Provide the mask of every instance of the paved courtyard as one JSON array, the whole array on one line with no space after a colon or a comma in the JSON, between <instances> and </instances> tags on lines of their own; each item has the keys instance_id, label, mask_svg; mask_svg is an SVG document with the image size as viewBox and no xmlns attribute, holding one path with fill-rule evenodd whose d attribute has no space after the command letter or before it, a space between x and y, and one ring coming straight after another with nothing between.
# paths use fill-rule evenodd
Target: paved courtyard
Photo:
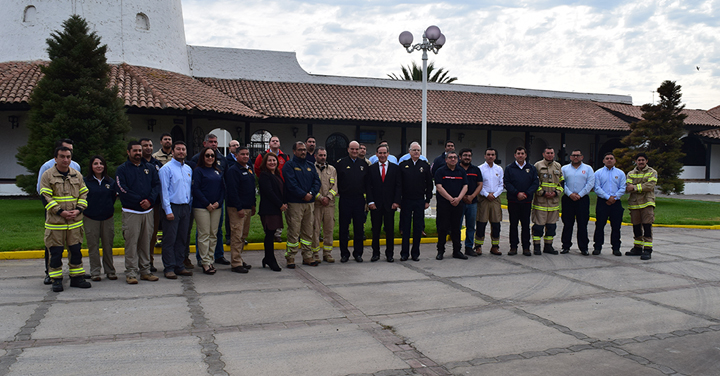
<instances>
[{"instance_id":1,"label":"paved courtyard","mask_svg":"<svg viewBox=\"0 0 720 376\"><path fill-rule=\"evenodd\" d=\"M581 256L575 246L569 255L517 256L483 256L465 261L448 258L436 262L434 245L423 245L420 262L369 262L369 246L363 264L354 261L272 272L260 267L261 252L248 252L247 261L254 266L248 275L237 274L222 266L214 277L202 274L129 286L123 280L94 282L90 290L67 288L59 294L42 284L42 260L0 261L0 375L66 375L89 374L118 375L477 375L719 375L720 366L720 231L687 229L655 228L653 259L645 263L636 257L614 257L607 247L601 256ZM624 252L631 246L631 227L623 227ZM507 253L507 223L503 223L502 252ZM115 257L115 266L122 271L123 258Z\"/></svg>"}]
</instances>

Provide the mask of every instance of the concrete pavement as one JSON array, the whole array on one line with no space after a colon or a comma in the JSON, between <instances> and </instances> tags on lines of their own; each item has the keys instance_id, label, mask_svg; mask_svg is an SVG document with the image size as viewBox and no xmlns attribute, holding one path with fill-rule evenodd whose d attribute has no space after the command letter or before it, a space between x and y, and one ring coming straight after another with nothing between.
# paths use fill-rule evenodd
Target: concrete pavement
<instances>
[{"instance_id":1,"label":"concrete pavement","mask_svg":"<svg viewBox=\"0 0 720 376\"><path fill-rule=\"evenodd\" d=\"M261 252L248 252L245 260L254 266L248 275L232 273L223 265L214 277L198 273L191 277L127 285L121 272L117 281L101 280L88 290L67 287L61 294L42 284L42 260L0 260L0 375L152 374L157 375L482 375L720 375L720 232L712 230L655 228L653 259L645 263L636 257L612 257L608 245L600 256L581 256L575 246L569 255L507 256L507 223L503 223L501 246L504 256L485 255L467 260L435 260L435 245L422 245L420 262L400 262L396 245L396 263L370 262L370 247L365 247L365 262L359 264L354 261L272 272L260 267ZM623 226L623 253L632 245L632 228ZM115 257L116 269L123 270L124 259Z\"/></svg>"}]
</instances>

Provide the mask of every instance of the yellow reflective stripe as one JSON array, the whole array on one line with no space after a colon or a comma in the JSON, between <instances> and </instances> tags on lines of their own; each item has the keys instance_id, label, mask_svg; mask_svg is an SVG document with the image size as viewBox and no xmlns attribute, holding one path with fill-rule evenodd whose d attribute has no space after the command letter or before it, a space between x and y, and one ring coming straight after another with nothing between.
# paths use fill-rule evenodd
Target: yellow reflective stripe
<instances>
[{"instance_id":1,"label":"yellow reflective stripe","mask_svg":"<svg viewBox=\"0 0 720 376\"><path fill-rule=\"evenodd\" d=\"M560 191L560 192L564 192L564 188L558 185L557 187L556 185L556 189Z\"/></svg>"},{"instance_id":2,"label":"yellow reflective stripe","mask_svg":"<svg viewBox=\"0 0 720 376\"><path fill-rule=\"evenodd\" d=\"M290 248L295 248L299 246L299 243L293 243L287 242L287 247Z\"/></svg>"},{"instance_id":3,"label":"yellow reflective stripe","mask_svg":"<svg viewBox=\"0 0 720 376\"><path fill-rule=\"evenodd\" d=\"M329 251L330 251L334 248L331 246L323 246L323 249Z\"/></svg>"},{"instance_id":4,"label":"yellow reflective stripe","mask_svg":"<svg viewBox=\"0 0 720 376\"><path fill-rule=\"evenodd\" d=\"M532 209L543 211L549 211L547 212L554 211L558 211L560 208L560 206L552 207L545 207L534 205L532 205Z\"/></svg>"},{"instance_id":5,"label":"yellow reflective stripe","mask_svg":"<svg viewBox=\"0 0 720 376\"><path fill-rule=\"evenodd\" d=\"M641 240L634 240L634 244L637 245L641 245L645 243Z\"/></svg>"},{"instance_id":6,"label":"yellow reflective stripe","mask_svg":"<svg viewBox=\"0 0 720 376\"><path fill-rule=\"evenodd\" d=\"M649 182L655 181L656 183L658 180L659 179L652 177L654 178L649 178L648 181Z\"/></svg>"},{"instance_id":7,"label":"yellow reflective stripe","mask_svg":"<svg viewBox=\"0 0 720 376\"><path fill-rule=\"evenodd\" d=\"M542 237L538 236L533 236L532 238L533 240L537 240L538 241L542 239Z\"/></svg>"},{"instance_id":8,"label":"yellow reflective stripe","mask_svg":"<svg viewBox=\"0 0 720 376\"><path fill-rule=\"evenodd\" d=\"M628 178L627 180L626 178L626 183L630 183L630 184L634 181L632 179Z\"/></svg>"},{"instance_id":9,"label":"yellow reflective stripe","mask_svg":"<svg viewBox=\"0 0 720 376\"><path fill-rule=\"evenodd\" d=\"M335 183L335 179L334 178L330 178L329 181L332 185L333 184Z\"/></svg>"},{"instance_id":10,"label":"yellow reflective stripe","mask_svg":"<svg viewBox=\"0 0 720 376\"><path fill-rule=\"evenodd\" d=\"M88 192L88 188L85 186L83 187L79 190L80 195L81 194L87 192Z\"/></svg>"},{"instance_id":11,"label":"yellow reflective stripe","mask_svg":"<svg viewBox=\"0 0 720 376\"><path fill-rule=\"evenodd\" d=\"M321 193L320 195L319 191L315 197L315 199L319 199L321 197Z\"/></svg>"},{"instance_id":12,"label":"yellow reflective stripe","mask_svg":"<svg viewBox=\"0 0 720 376\"><path fill-rule=\"evenodd\" d=\"M474 242L474 244L479 245L483 245L484 243L484 239L475 239Z\"/></svg>"},{"instance_id":13,"label":"yellow reflective stripe","mask_svg":"<svg viewBox=\"0 0 720 376\"><path fill-rule=\"evenodd\" d=\"M499 242L501 241L497 240L492 240L491 243L493 245L499 245Z\"/></svg>"},{"instance_id":14,"label":"yellow reflective stripe","mask_svg":"<svg viewBox=\"0 0 720 376\"><path fill-rule=\"evenodd\" d=\"M52 200L45 206L45 210L47 210L55 206L59 205L56 201Z\"/></svg>"},{"instance_id":15,"label":"yellow reflective stripe","mask_svg":"<svg viewBox=\"0 0 720 376\"><path fill-rule=\"evenodd\" d=\"M52 190L48 188L42 187L44 188L41 188L39 193L45 193L49 195L52 195Z\"/></svg>"},{"instance_id":16,"label":"yellow reflective stripe","mask_svg":"<svg viewBox=\"0 0 720 376\"><path fill-rule=\"evenodd\" d=\"M641 192L642 191L642 187L641 184L637 184L636 187L637 192Z\"/></svg>"},{"instance_id":17,"label":"yellow reflective stripe","mask_svg":"<svg viewBox=\"0 0 720 376\"><path fill-rule=\"evenodd\" d=\"M542 186L538 187L537 191L541 191L542 190Z\"/></svg>"},{"instance_id":18,"label":"yellow reflective stripe","mask_svg":"<svg viewBox=\"0 0 720 376\"><path fill-rule=\"evenodd\" d=\"M79 205L89 206L88 205L87 201L83 199L79 199L78 202Z\"/></svg>"},{"instance_id":19,"label":"yellow reflective stripe","mask_svg":"<svg viewBox=\"0 0 720 376\"><path fill-rule=\"evenodd\" d=\"M547 240L552 241L553 239L553 237L551 236L546 236L545 235L544 240L549 241Z\"/></svg>"},{"instance_id":20,"label":"yellow reflective stripe","mask_svg":"<svg viewBox=\"0 0 720 376\"><path fill-rule=\"evenodd\" d=\"M62 270L57 270L59 271L50 271L48 274L49 277L53 278L62 277Z\"/></svg>"},{"instance_id":21,"label":"yellow reflective stripe","mask_svg":"<svg viewBox=\"0 0 720 376\"><path fill-rule=\"evenodd\" d=\"M81 227L83 225L83 221L81 221L68 225L68 228L69 230Z\"/></svg>"},{"instance_id":22,"label":"yellow reflective stripe","mask_svg":"<svg viewBox=\"0 0 720 376\"><path fill-rule=\"evenodd\" d=\"M312 245L312 242L307 240L301 239L300 238L300 243L304 245Z\"/></svg>"},{"instance_id":23,"label":"yellow reflective stripe","mask_svg":"<svg viewBox=\"0 0 720 376\"><path fill-rule=\"evenodd\" d=\"M57 225L45 223L45 229L54 230L67 230L69 226L65 225Z\"/></svg>"},{"instance_id":24,"label":"yellow reflective stripe","mask_svg":"<svg viewBox=\"0 0 720 376\"><path fill-rule=\"evenodd\" d=\"M653 202L648 202L643 204L637 205L629 205L629 209L640 209L651 206L655 207L657 205Z\"/></svg>"},{"instance_id":25,"label":"yellow reflective stripe","mask_svg":"<svg viewBox=\"0 0 720 376\"><path fill-rule=\"evenodd\" d=\"M321 247L318 246L318 247L311 249L313 250L311 251L315 253L320 251Z\"/></svg>"},{"instance_id":26,"label":"yellow reflective stripe","mask_svg":"<svg viewBox=\"0 0 720 376\"><path fill-rule=\"evenodd\" d=\"M336 196L337 195L336 191L335 191L331 189L330 188L329 192L332 196Z\"/></svg>"},{"instance_id":27,"label":"yellow reflective stripe","mask_svg":"<svg viewBox=\"0 0 720 376\"><path fill-rule=\"evenodd\" d=\"M651 242L643 242L643 246L646 247L652 247L653 245L653 243Z\"/></svg>"}]
</instances>

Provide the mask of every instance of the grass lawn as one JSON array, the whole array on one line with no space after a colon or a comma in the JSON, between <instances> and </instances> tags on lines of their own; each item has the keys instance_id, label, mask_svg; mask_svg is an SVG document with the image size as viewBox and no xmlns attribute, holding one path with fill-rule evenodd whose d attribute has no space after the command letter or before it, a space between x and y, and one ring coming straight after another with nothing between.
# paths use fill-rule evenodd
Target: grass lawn
<instances>
[{"instance_id":1,"label":"grass lawn","mask_svg":"<svg viewBox=\"0 0 720 376\"><path fill-rule=\"evenodd\" d=\"M0 218L0 251L29 250L38 250L43 248L44 220L44 211L39 199L1 199L0 204L0 211L7 214ZM720 203L713 202L667 198L657 198L656 224L695 225L720 225ZM249 242L262 242L264 235L258 216L252 218L249 238ZM121 220L120 201L116 205L114 247L120 247L124 245L121 229ZM434 219L426 219L426 232L430 237L437 234ZM623 218L624 223L630 221L626 195L623 199L623 205L626 209ZM596 195L591 192L591 217L595 212ZM371 238L369 218L364 228L366 236ZM504 193L501 198L502 204L508 204ZM338 230L336 225L334 239L338 239ZM191 236L192 245L195 241L194 229ZM399 211L396 215L396 225L399 221ZM396 237L400 237L397 230Z\"/></svg>"}]
</instances>

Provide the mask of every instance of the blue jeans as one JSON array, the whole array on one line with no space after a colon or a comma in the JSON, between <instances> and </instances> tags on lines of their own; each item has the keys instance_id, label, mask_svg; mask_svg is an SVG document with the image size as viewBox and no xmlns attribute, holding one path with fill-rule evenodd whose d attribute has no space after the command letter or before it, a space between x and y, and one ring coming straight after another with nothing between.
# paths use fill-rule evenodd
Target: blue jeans
<instances>
[{"instance_id":1,"label":"blue jeans","mask_svg":"<svg viewBox=\"0 0 720 376\"><path fill-rule=\"evenodd\" d=\"M463 212L463 216L465 221L466 231L465 247L474 248L474 238L476 230L477 203L472 203L470 204L465 204L465 208Z\"/></svg>"}]
</instances>

